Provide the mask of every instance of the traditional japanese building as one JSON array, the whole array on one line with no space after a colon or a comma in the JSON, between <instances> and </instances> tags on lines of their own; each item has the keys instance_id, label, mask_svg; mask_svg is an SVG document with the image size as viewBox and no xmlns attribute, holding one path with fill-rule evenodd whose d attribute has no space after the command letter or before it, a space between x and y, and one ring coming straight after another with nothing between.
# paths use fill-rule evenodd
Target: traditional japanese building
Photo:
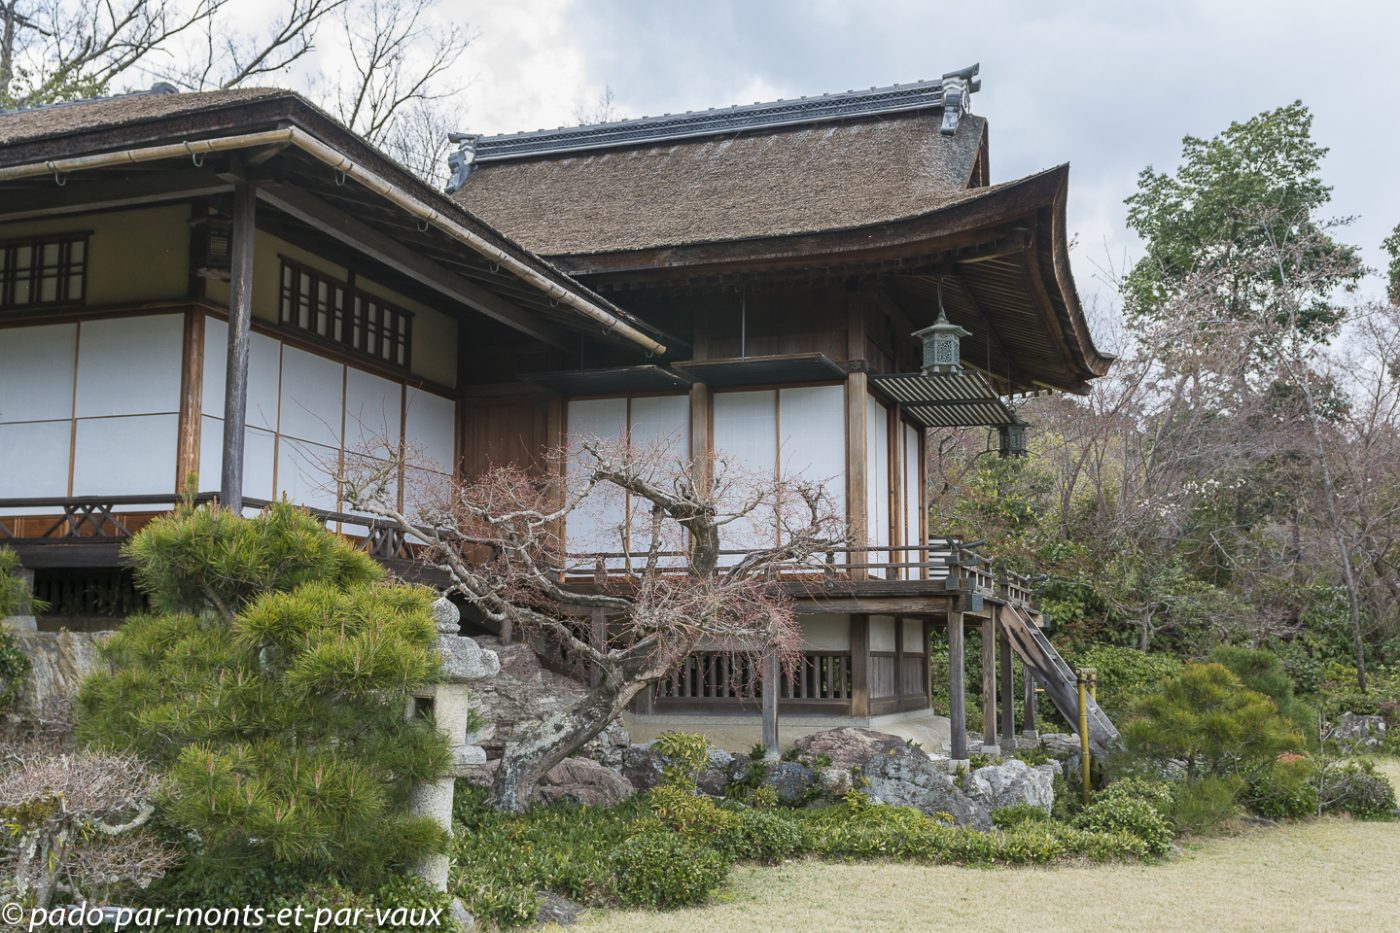
<instances>
[{"instance_id":1,"label":"traditional japanese building","mask_svg":"<svg viewBox=\"0 0 1400 933\"><path fill-rule=\"evenodd\" d=\"M962 699L964 630L981 633L986 746L1012 734L1014 655L1063 709L1073 708L1072 678L1042 632L1029 581L997 570L971 543L940 535L925 497L925 431L976 424L999 430L1006 454L1024 442L1013 398L1040 390L1081 391L1112 362L1094 348L1072 283L1065 230L1068 167L991 185L986 121L968 112L975 68L928 82L702 112L492 137L462 136L449 196L432 190L296 95L281 91L153 92L0 115L0 537L18 548L40 594L75 616L101 615L134 600L117 546L198 474L198 493L250 509L283 495L317 510L396 569L410 565L407 543L349 511L326 468L374 434L426 452L420 468L477 473L583 436L669 437L698 464L720 454L765 475L819 478L845 514L853 540L823 568L823 585L793 584L805 636L801 664L756 698L751 675L720 655L696 654L638 702L633 724L642 729L687 723L818 728L842 721L888 727L930 716L931 633L946 630L949 662L953 756L967 757ZM626 517L606 516L565 529L571 553L613 552ZM1113 731L1096 717L1096 740Z\"/></svg>"}]
</instances>

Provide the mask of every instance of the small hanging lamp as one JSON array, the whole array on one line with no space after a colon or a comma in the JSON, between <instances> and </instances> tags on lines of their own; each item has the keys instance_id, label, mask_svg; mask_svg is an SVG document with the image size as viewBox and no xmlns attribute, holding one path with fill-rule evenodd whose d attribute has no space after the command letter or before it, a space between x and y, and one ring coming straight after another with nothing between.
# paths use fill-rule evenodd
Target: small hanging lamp
<instances>
[{"instance_id":1,"label":"small hanging lamp","mask_svg":"<svg viewBox=\"0 0 1400 933\"><path fill-rule=\"evenodd\" d=\"M999 426L999 454L1001 458L1024 457L1028 454L1026 434L1028 423L1024 421L1017 415L1013 413L1011 422Z\"/></svg>"},{"instance_id":2,"label":"small hanging lamp","mask_svg":"<svg viewBox=\"0 0 1400 933\"><path fill-rule=\"evenodd\" d=\"M920 339L923 345L922 371L925 376L958 374L962 372L961 362L960 339L972 335L970 331L950 322L947 318L942 299L942 281L938 287L938 316L934 324L915 332L913 336Z\"/></svg>"}]
</instances>

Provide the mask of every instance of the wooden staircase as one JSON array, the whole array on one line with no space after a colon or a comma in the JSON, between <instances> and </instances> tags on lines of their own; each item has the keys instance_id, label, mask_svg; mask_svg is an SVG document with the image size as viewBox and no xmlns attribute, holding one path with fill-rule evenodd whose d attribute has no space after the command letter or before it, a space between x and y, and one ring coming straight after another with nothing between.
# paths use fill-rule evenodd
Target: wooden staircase
<instances>
[{"instance_id":1,"label":"wooden staircase","mask_svg":"<svg viewBox=\"0 0 1400 933\"><path fill-rule=\"evenodd\" d=\"M1056 650L1042 630L1027 617L1022 610L1009 603L999 607L998 617L1013 649L1037 680L1063 717L1077 729L1078 717L1078 691L1076 674ZM1119 732L1110 719L1092 698L1087 699L1090 746L1096 755L1103 755L1122 746Z\"/></svg>"}]
</instances>

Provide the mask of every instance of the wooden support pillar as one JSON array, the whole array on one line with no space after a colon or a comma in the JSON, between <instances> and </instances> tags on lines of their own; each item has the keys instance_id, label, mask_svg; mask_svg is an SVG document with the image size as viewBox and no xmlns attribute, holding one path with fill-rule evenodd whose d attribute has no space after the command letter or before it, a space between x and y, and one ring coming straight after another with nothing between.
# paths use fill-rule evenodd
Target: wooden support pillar
<instances>
[{"instance_id":1,"label":"wooden support pillar","mask_svg":"<svg viewBox=\"0 0 1400 933\"><path fill-rule=\"evenodd\" d=\"M951 610L947 616L948 647L949 711L951 740L950 757L954 762L968 761L967 722L965 695L965 638L963 614L960 610Z\"/></svg>"},{"instance_id":2,"label":"wooden support pillar","mask_svg":"<svg viewBox=\"0 0 1400 933\"><path fill-rule=\"evenodd\" d=\"M705 384L697 383L690 387L690 457L693 480L700 490L707 492L711 481L713 465L711 450L712 446L710 434L710 412L711 402L709 388Z\"/></svg>"},{"instance_id":3,"label":"wooden support pillar","mask_svg":"<svg viewBox=\"0 0 1400 933\"><path fill-rule=\"evenodd\" d=\"M869 620L867 615L851 615L850 628L850 644L852 664L851 671L852 688L851 705L851 716L869 718L870 712L869 658Z\"/></svg>"},{"instance_id":4,"label":"wooden support pillar","mask_svg":"<svg viewBox=\"0 0 1400 933\"><path fill-rule=\"evenodd\" d=\"M181 401L178 425L177 467L175 490L182 493L191 477L199 471L200 442L204 361L203 356L206 316L201 310L186 313L183 340L181 388ZM204 279L196 277L201 284Z\"/></svg>"},{"instance_id":5,"label":"wooden support pillar","mask_svg":"<svg viewBox=\"0 0 1400 933\"><path fill-rule=\"evenodd\" d=\"M869 555L863 549L869 545L867 506L867 406L868 380L865 372L853 372L848 375L846 390L847 453L846 468L846 503L850 545L857 549L851 556L851 562L858 564L869 563ZM852 579L859 580L867 576L866 570L853 570L849 571Z\"/></svg>"},{"instance_id":6,"label":"wooden support pillar","mask_svg":"<svg viewBox=\"0 0 1400 933\"><path fill-rule=\"evenodd\" d=\"M241 511L243 495L243 461L246 415L254 266L255 188L247 182L235 183L232 230L230 297L228 324L222 463L220 497L224 506L236 513Z\"/></svg>"},{"instance_id":7,"label":"wooden support pillar","mask_svg":"<svg viewBox=\"0 0 1400 933\"><path fill-rule=\"evenodd\" d=\"M776 760L780 757L778 725L778 714L779 696L781 687L779 657L776 651L769 651L763 657L764 669L762 700L762 739L768 760Z\"/></svg>"},{"instance_id":8,"label":"wooden support pillar","mask_svg":"<svg viewBox=\"0 0 1400 933\"><path fill-rule=\"evenodd\" d=\"M1000 750L998 741L997 724L997 675L995 649L996 638L994 617L988 616L981 623L982 698L983 716L983 746L982 750L984 754L999 754Z\"/></svg>"},{"instance_id":9,"label":"wooden support pillar","mask_svg":"<svg viewBox=\"0 0 1400 933\"><path fill-rule=\"evenodd\" d=\"M1037 723L1037 699L1035 674L1029 666L1023 663L1022 667L1023 677L1023 718L1022 735L1031 738L1038 738Z\"/></svg>"},{"instance_id":10,"label":"wooden support pillar","mask_svg":"<svg viewBox=\"0 0 1400 933\"><path fill-rule=\"evenodd\" d=\"M1016 749L1015 739L1016 735L1014 706L1015 692L1013 660L1010 639L1003 625L997 624L997 640L1000 686L1001 718L1001 737L1003 749L1008 753Z\"/></svg>"}]
</instances>

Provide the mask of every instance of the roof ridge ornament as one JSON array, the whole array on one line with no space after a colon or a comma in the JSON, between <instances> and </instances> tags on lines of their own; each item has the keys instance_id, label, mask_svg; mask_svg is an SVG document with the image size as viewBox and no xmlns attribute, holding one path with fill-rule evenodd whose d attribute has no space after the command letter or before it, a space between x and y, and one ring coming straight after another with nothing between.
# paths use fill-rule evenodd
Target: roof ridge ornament
<instances>
[{"instance_id":1,"label":"roof ridge ornament","mask_svg":"<svg viewBox=\"0 0 1400 933\"><path fill-rule=\"evenodd\" d=\"M482 138L482 134L459 132L452 132L448 134L449 142L458 146L457 151L449 153L447 160L451 176L445 188L446 194L453 194L462 188L469 178L475 166L478 141Z\"/></svg>"},{"instance_id":2,"label":"roof ridge ornament","mask_svg":"<svg viewBox=\"0 0 1400 933\"><path fill-rule=\"evenodd\" d=\"M980 90L981 81L974 78L980 72L980 62L959 70L947 73L942 76L942 90L943 112L940 135L951 136L956 134L962 115L970 112L970 99L973 92Z\"/></svg>"}]
</instances>

